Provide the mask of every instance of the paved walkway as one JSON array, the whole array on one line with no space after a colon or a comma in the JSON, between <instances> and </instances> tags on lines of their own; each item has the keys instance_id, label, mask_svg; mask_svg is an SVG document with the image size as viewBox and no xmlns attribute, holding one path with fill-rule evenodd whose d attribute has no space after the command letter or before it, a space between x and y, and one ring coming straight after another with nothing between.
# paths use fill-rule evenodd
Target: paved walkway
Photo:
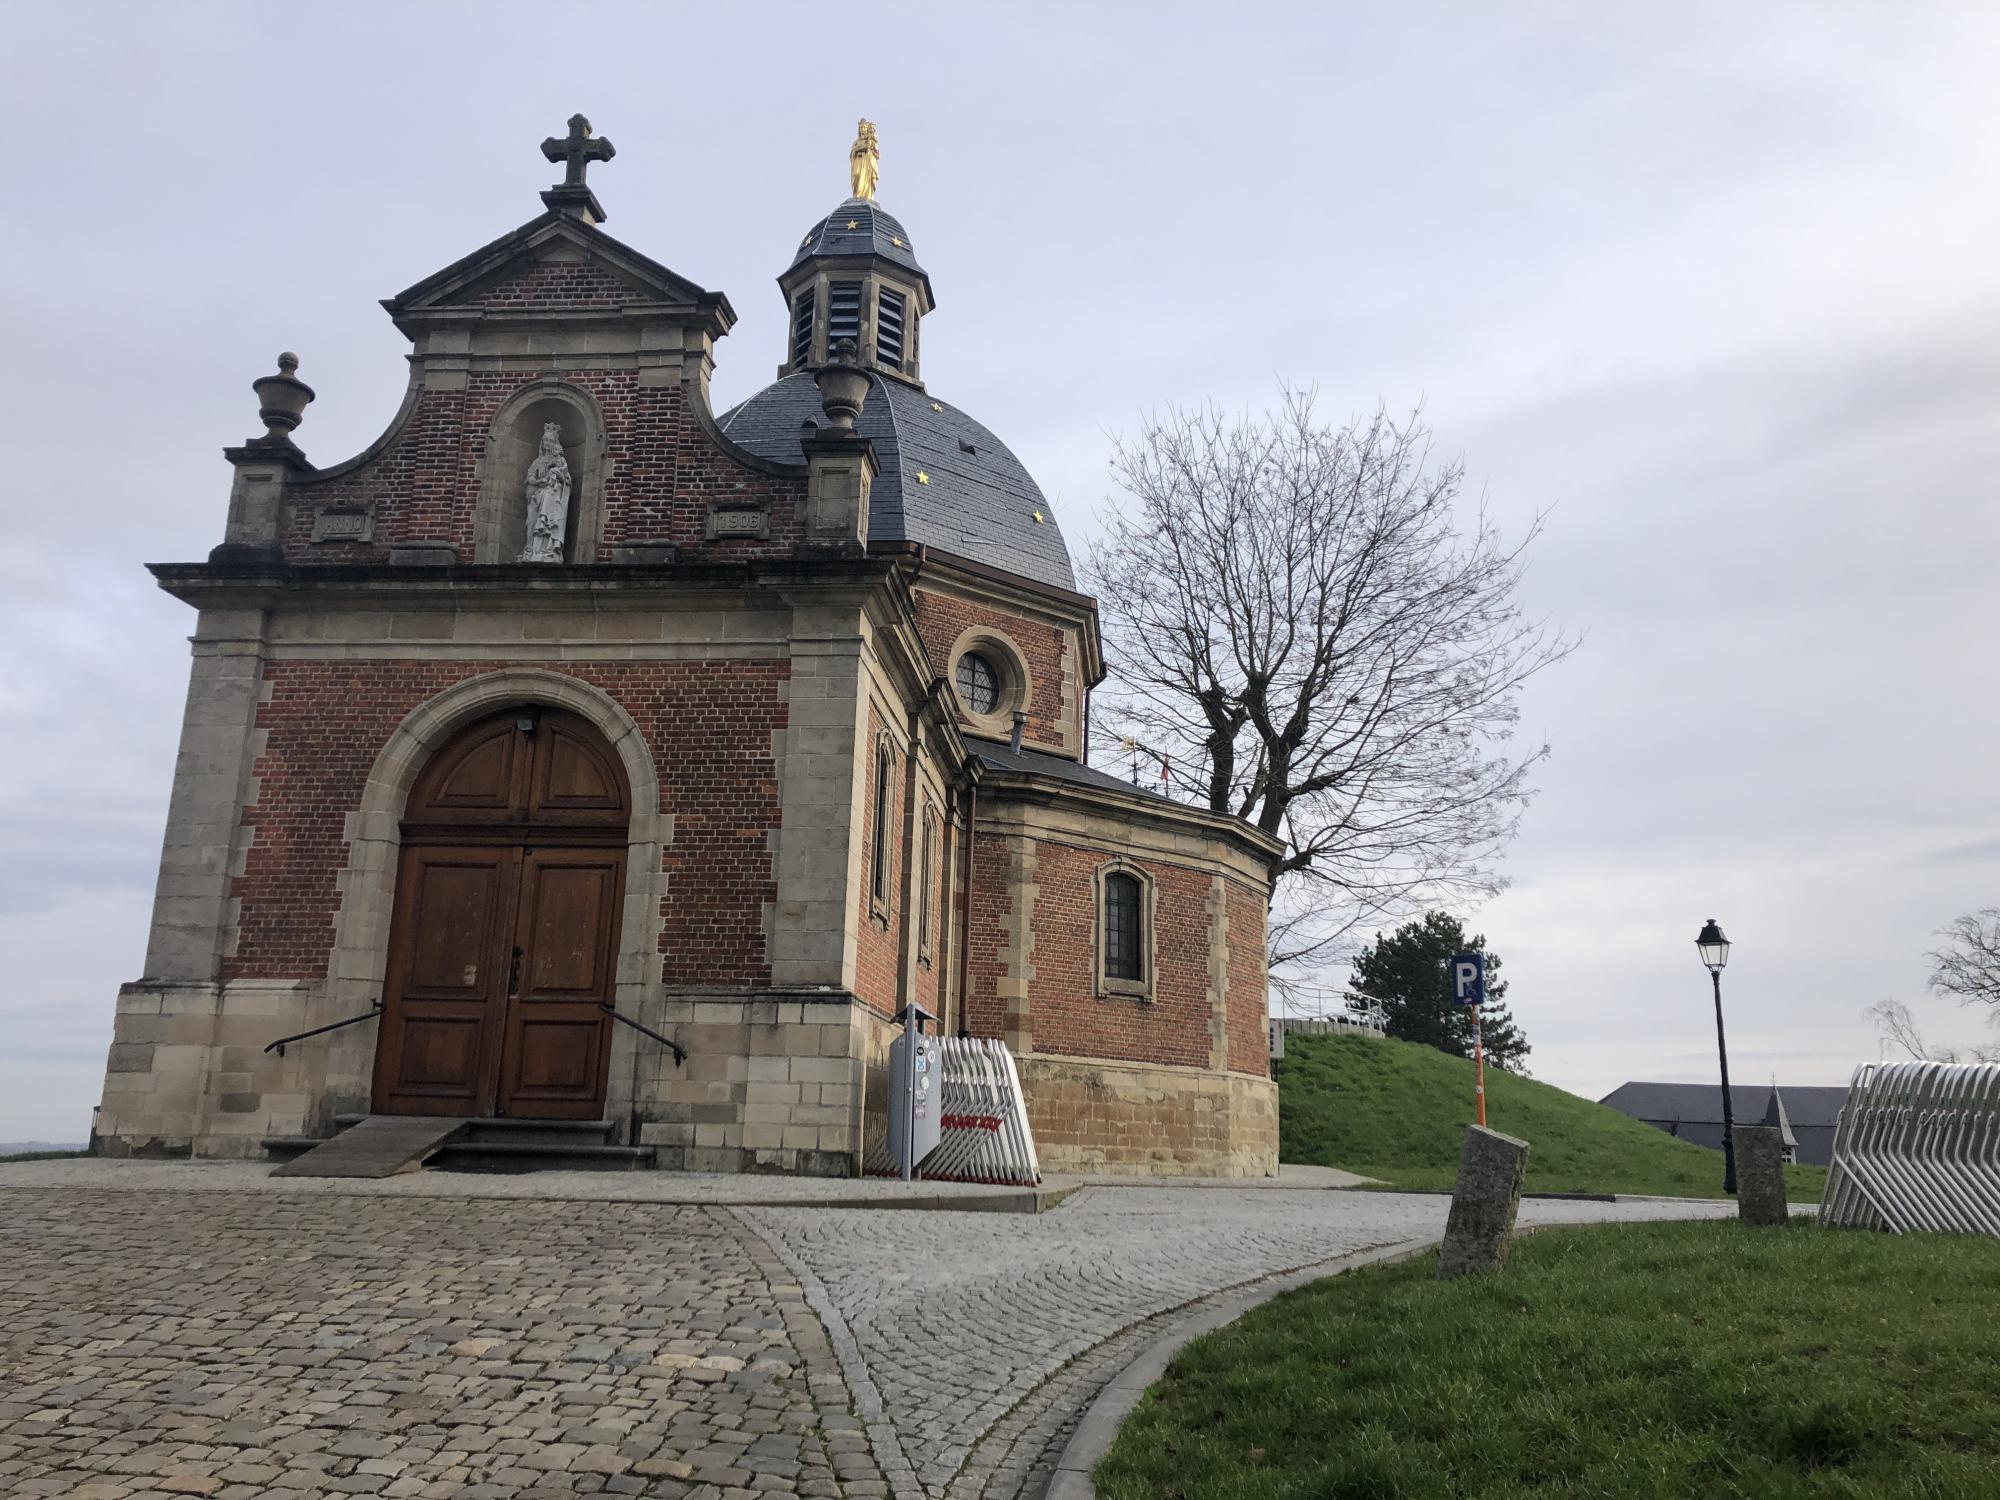
<instances>
[{"instance_id":1,"label":"paved walkway","mask_svg":"<svg viewBox=\"0 0 2000 1500\"><path fill-rule=\"evenodd\" d=\"M600 1493L749 1500L761 1493L951 1500L1039 1496L1081 1407L1179 1311L1233 1287L1367 1248L1441 1232L1445 1198L1287 1188L1087 1187L1042 1216L550 1200L546 1179L410 1174L389 1189L281 1191L226 1168L59 1162L0 1168L0 1494L89 1500L371 1494L479 1500ZM1528 1223L1728 1212L1729 1205L1529 1203Z\"/></svg>"}]
</instances>

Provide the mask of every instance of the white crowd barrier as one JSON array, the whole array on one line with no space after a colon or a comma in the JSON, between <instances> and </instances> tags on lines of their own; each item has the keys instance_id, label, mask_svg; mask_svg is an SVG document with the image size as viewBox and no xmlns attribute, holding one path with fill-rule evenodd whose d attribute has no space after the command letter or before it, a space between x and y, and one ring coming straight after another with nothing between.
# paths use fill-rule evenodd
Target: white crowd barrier
<instances>
[{"instance_id":1,"label":"white crowd barrier","mask_svg":"<svg viewBox=\"0 0 2000 1500\"><path fill-rule=\"evenodd\" d=\"M939 1038L941 1079L939 1085L941 1142L916 1165L917 1179L1034 1186L1040 1183L1039 1166L1018 1073L1012 1056L999 1040L948 1036ZM885 1132L877 1135L867 1151L863 1170L868 1176L894 1175L897 1169L889 1156Z\"/></svg>"},{"instance_id":2,"label":"white crowd barrier","mask_svg":"<svg viewBox=\"0 0 2000 1500\"><path fill-rule=\"evenodd\" d=\"M919 1174L926 1179L1034 1185L1041 1179L1017 1068L1004 1044L994 1039L947 1037L942 1039L941 1142L919 1165Z\"/></svg>"},{"instance_id":3,"label":"white crowd barrier","mask_svg":"<svg viewBox=\"0 0 2000 1500\"><path fill-rule=\"evenodd\" d=\"M1935 1231L2000 1235L2000 1064L1907 1063L1865 1064L1856 1069L1837 1127L1830 1168L1819 1217L1823 1225L1883 1229L1894 1232Z\"/></svg>"}]
</instances>

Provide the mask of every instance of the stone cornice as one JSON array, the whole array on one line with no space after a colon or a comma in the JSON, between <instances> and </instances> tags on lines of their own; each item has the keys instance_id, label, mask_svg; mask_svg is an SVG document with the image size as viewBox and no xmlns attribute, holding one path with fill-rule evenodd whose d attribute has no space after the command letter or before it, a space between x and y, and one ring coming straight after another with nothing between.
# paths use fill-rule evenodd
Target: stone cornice
<instances>
[{"instance_id":1,"label":"stone cornice","mask_svg":"<svg viewBox=\"0 0 2000 1500\"><path fill-rule=\"evenodd\" d=\"M987 766L981 780L980 822L1018 825L1023 832L1061 842L1078 842L1111 854L1162 860L1235 875L1269 888L1272 869L1284 853L1284 845L1240 819L1137 792L1066 779L1053 775Z\"/></svg>"},{"instance_id":2,"label":"stone cornice","mask_svg":"<svg viewBox=\"0 0 2000 1500\"><path fill-rule=\"evenodd\" d=\"M633 607L671 607L686 590L855 590L857 604L892 578L894 565L865 557L822 559L766 559L659 563L394 565L390 564L330 564L301 567L269 559L148 565L164 591L201 608L230 603L263 608L283 607L288 601L420 600L429 606L529 608L542 601L557 609L600 598L629 601Z\"/></svg>"}]
</instances>

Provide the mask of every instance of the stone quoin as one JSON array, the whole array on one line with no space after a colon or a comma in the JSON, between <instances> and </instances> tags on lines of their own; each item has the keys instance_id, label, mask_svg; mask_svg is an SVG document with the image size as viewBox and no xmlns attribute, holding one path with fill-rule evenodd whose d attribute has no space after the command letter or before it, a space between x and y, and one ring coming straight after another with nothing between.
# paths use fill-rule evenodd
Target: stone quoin
<instances>
[{"instance_id":1,"label":"stone quoin","mask_svg":"<svg viewBox=\"0 0 2000 1500\"><path fill-rule=\"evenodd\" d=\"M614 155L580 114L542 149L565 170L541 214L383 304L413 348L409 389L385 433L357 456L322 467L306 459L308 388L291 353L256 385L265 432L224 451L233 472L223 539L204 561L155 565L160 586L196 610L192 669L145 968L120 994L94 1145L108 1155L256 1156L267 1137L323 1137L356 1112L606 1122L609 1139L678 1169L855 1174L882 1148L890 1017L917 1002L953 1033L1001 1039L1015 1056L1045 1169L1253 1175L1276 1172L1277 1112L1266 1049L1266 915L1276 844L1248 824L1139 789L1086 764L1088 697L1105 673L1095 603L1077 588L1054 510L1007 446L924 384L919 360L937 300L905 228L874 200L879 146L865 131L866 183L784 250L785 343L774 384L717 416L708 383L732 304L610 236L587 170Z\"/></svg>"}]
</instances>

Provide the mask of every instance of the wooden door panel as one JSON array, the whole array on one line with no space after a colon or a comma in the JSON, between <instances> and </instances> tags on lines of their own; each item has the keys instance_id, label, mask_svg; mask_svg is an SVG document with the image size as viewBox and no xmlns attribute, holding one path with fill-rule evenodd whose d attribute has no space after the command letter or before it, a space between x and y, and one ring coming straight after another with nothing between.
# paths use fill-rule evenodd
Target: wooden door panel
<instances>
[{"instance_id":1,"label":"wooden door panel","mask_svg":"<svg viewBox=\"0 0 2000 1500\"><path fill-rule=\"evenodd\" d=\"M520 998L538 1001L563 997L599 1000L611 998L603 967L607 957L602 940L603 916L611 907L622 851L592 851L588 864L549 863L540 855L531 855L525 878L534 882L532 899L523 903L525 961Z\"/></svg>"},{"instance_id":2,"label":"wooden door panel","mask_svg":"<svg viewBox=\"0 0 2000 1500\"><path fill-rule=\"evenodd\" d=\"M485 1029L482 1017L429 1016L404 1020L401 1036L401 1058L396 1082L405 1091L463 1093L465 1081L477 1078Z\"/></svg>"},{"instance_id":3,"label":"wooden door panel","mask_svg":"<svg viewBox=\"0 0 2000 1500\"><path fill-rule=\"evenodd\" d=\"M594 1096L595 1090L599 1016L585 1021L554 1021L526 1018L520 1027L521 1059L514 1085L517 1104L524 1095Z\"/></svg>"},{"instance_id":4,"label":"wooden door panel","mask_svg":"<svg viewBox=\"0 0 2000 1500\"><path fill-rule=\"evenodd\" d=\"M492 957L496 867L490 860L464 864L428 858L420 863L420 882L411 911L411 943L404 994L440 999L455 998L480 999L483 995L482 983L494 977L485 970Z\"/></svg>"},{"instance_id":5,"label":"wooden door panel","mask_svg":"<svg viewBox=\"0 0 2000 1500\"><path fill-rule=\"evenodd\" d=\"M374 1085L374 1109L380 1113L477 1115L490 1112L494 1095L493 1061L498 1053L508 971L510 921L519 855L507 848L442 848L406 847L399 872Z\"/></svg>"},{"instance_id":6,"label":"wooden door panel","mask_svg":"<svg viewBox=\"0 0 2000 1500\"><path fill-rule=\"evenodd\" d=\"M534 751L533 743L516 729L513 718L505 716L476 730L440 754L436 763L426 771L413 792L407 815L420 821L474 823L515 820L519 817Z\"/></svg>"},{"instance_id":7,"label":"wooden door panel","mask_svg":"<svg viewBox=\"0 0 2000 1500\"><path fill-rule=\"evenodd\" d=\"M538 776L536 811L624 811L624 798L614 769L596 749L565 730L559 723L549 726Z\"/></svg>"},{"instance_id":8,"label":"wooden door panel","mask_svg":"<svg viewBox=\"0 0 2000 1500\"><path fill-rule=\"evenodd\" d=\"M621 903L624 850L596 848L530 849L523 854L514 941L522 948L521 980L509 1003L500 1108L509 1115L555 1118L594 1118L601 1114L609 1049L609 1020L600 1007L613 996L617 924Z\"/></svg>"}]
</instances>

